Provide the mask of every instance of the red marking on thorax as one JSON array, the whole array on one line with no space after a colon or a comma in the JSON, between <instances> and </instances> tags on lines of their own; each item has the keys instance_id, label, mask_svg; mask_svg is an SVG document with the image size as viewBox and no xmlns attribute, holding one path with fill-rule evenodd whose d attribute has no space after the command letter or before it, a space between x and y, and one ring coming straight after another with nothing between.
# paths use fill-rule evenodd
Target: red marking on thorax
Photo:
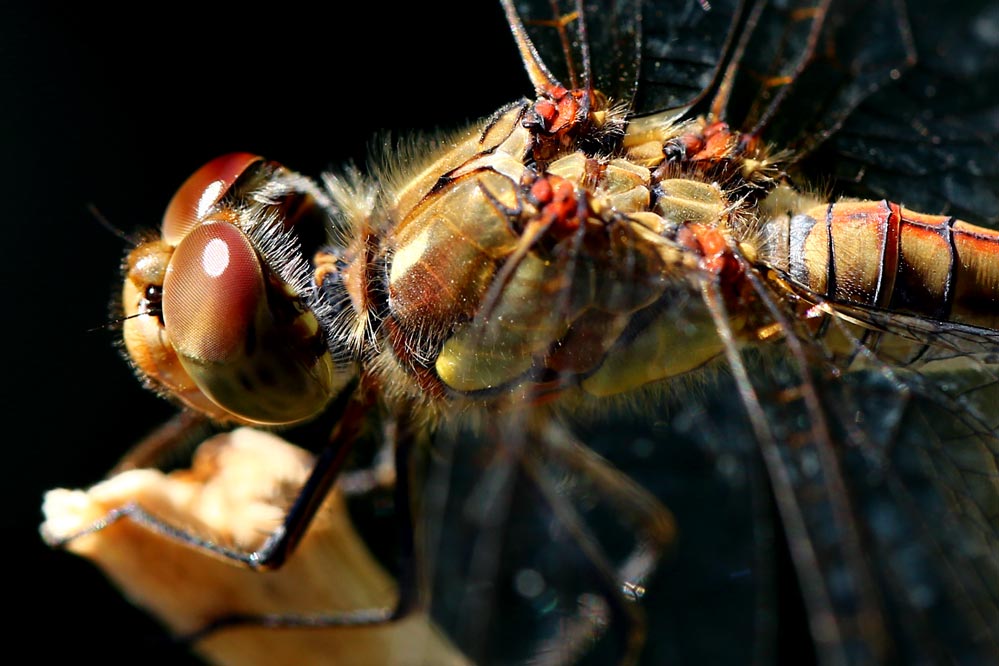
<instances>
[{"instance_id":1,"label":"red marking on thorax","mask_svg":"<svg viewBox=\"0 0 999 666\"><path fill-rule=\"evenodd\" d=\"M545 97L536 102L534 109L543 122L546 131L552 134L557 134L570 128L577 122L577 118L582 106L581 101L587 93L582 90L569 90L561 86L552 86L544 91Z\"/></svg>"},{"instance_id":2,"label":"red marking on thorax","mask_svg":"<svg viewBox=\"0 0 999 666\"><path fill-rule=\"evenodd\" d=\"M716 122L706 126L702 134L702 145L697 153L690 157L694 160L715 160L723 158L727 156L731 145L733 135L726 123L720 122Z\"/></svg>"},{"instance_id":3,"label":"red marking on thorax","mask_svg":"<svg viewBox=\"0 0 999 666\"><path fill-rule=\"evenodd\" d=\"M726 239L719 229L698 223L690 223L683 226L679 231L677 239L682 245L694 251L700 255L700 266L703 270L719 276L724 290L730 296L735 294L736 286L742 282L743 272L743 267L729 247Z\"/></svg>"},{"instance_id":4,"label":"red marking on thorax","mask_svg":"<svg viewBox=\"0 0 999 666\"><path fill-rule=\"evenodd\" d=\"M757 150L759 140L756 135L733 132L726 122L717 121L706 125L698 132L680 137L686 155L689 160L697 162L717 162L737 155L752 154Z\"/></svg>"},{"instance_id":5,"label":"red marking on thorax","mask_svg":"<svg viewBox=\"0 0 999 666\"><path fill-rule=\"evenodd\" d=\"M546 174L535 181L530 188L530 195L539 207L539 220L548 227L551 234L558 238L562 238L575 232L581 224L579 202L572 183L566 179L552 174Z\"/></svg>"}]
</instances>

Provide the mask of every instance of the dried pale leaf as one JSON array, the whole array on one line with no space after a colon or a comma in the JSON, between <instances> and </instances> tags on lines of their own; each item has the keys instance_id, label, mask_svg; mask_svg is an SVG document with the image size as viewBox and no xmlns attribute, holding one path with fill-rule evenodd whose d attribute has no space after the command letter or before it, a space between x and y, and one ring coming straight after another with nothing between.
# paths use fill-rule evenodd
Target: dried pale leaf
<instances>
[{"instance_id":1,"label":"dried pale leaf","mask_svg":"<svg viewBox=\"0 0 999 666\"><path fill-rule=\"evenodd\" d=\"M178 636L198 630L217 617L234 613L299 615L391 607L397 595L395 582L377 563L353 528L341 496L334 491L289 561L278 571L255 572L157 533L126 519L71 540L65 548L96 563L132 602L153 614ZM66 538L97 523L115 509L134 502L171 525L216 542L245 549L255 548L280 524L285 509L311 469L311 455L268 433L244 429L206 441L198 450L191 469L167 474L152 470L126 471L85 491L53 490L45 495L43 532L51 539ZM272 629L256 626L227 629L210 635L193 646L209 662L221 664L303 664L439 666L466 664L468 660L449 644L425 614L418 614L388 626L314 629Z\"/></svg>"}]
</instances>

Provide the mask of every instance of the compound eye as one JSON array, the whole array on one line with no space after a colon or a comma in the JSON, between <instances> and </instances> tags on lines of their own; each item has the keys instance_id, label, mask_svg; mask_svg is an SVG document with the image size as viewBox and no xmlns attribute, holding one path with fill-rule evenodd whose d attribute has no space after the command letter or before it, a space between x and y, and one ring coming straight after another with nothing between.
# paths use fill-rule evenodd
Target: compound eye
<instances>
[{"instance_id":1,"label":"compound eye","mask_svg":"<svg viewBox=\"0 0 999 666\"><path fill-rule=\"evenodd\" d=\"M248 153L231 153L214 159L203 166L187 179L174 195L167 207L162 224L162 237L170 246L176 246L193 229L203 221L246 169L264 158Z\"/></svg>"},{"instance_id":2,"label":"compound eye","mask_svg":"<svg viewBox=\"0 0 999 666\"><path fill-rule=\"evenodd\" d=\"M247 236L237 227L210 215L184 237L173 253L165 274L162 293L163 325L167 339L186 375L196 384L201 393L231 417L247 422L273 425L298 422L318 413L347 380L338 376L312 312L295 307L294 294L268 274Z\"/></svg>"},{"instance_id":3,"label":"compound eye","mask_svg":"<svg viewBox=\"0 0 999 666\"><path fill-rule=\"evenodd\" d=\"M163 286L163 318L171 342L181 357L199 363L224 363L241 354L247 344L252 344L253 331L260 308L267 308L264 277L257 255L249 241L239 229L225 222L213 222L209 219L189 232L175 250L166 274Z\"/></svg>"}]
</instances>

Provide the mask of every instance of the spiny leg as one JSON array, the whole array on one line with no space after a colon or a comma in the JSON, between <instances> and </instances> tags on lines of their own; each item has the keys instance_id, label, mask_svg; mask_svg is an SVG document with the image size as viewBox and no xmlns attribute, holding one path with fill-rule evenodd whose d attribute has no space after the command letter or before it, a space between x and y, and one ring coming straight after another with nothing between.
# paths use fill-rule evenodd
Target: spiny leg
<instances>
[{"instance_id":1,"label":"spiny leg","mask_svg":"<svg viewBox=\"0 0 999 666\"><path fill-rule=\"evenodd\" d=\"M530 450L521 460L521 464L555 514L556 519L571 536L597 574L609 609L602 609L592 604L580 609L576 618L561 629L558 635L542 644L535 652L532 664L573 664L590 643L602 633L608 620L607 611L625 622L625 646L620 664L636 664L645 640L645 619L640 607L634 604L644 593L643 583L651 574L674 533L673 519L666 508L653 496L594 452L577 441L564 427L550 423L541 428L538 437L539 450ZM622 563L616 566L610 562L604 550L567 499L556 491L556 485L543 468L543 459L546 455L591 482L612 505L637 526L640 533L635 546Z\"/></svg>"},{"instance_id":2,"label":"spiny leg","mask_svg":"<svg viewBox=\"0 0 999 666\"><path fill-rule=\"evenodd\" d=\"M393 490L397 529L398 584L399 595L394 607L372 608L329 614L294 615L288 614L262 615L230 615L219 618L187 639L193 642L222 629L237 626L254 625L272 628L320 628L380 625L406 618L422 604L416 555L410 479L410 465L415 436L408 418L400 423L387 424L385 430L386 440L394 443L394 466L396 478ZM272 557L260 565L272 568L283 563L301 538L333 483L345 456L344 447L330 446L320 456L312 473L286 516L282 528L275 532L258 552ZM330 441L348 436L353 440L370 405L352 402L340 423L345 425L343 433L339 427ZM361 411L355 414L349 408L357 404Z\"/></svg>"},{"instance_id":3,"label":"spiny leg","mask_svg":"<svg viewBox=\"0 0 999 666\"><path fill-rule=\"evenodd\" d=\"M255 570L280 568L298 544L334 484L371 404L354 396L350 400L326 447L318 457L310 474L284 518L281 525L260 548L250 551L228 546L183 530L160 518L134 502L115 508L83 528L71 533L46 538L53 546L63 546L88 534L100 531L117 521L126 520L169 539ZM404 480L395 486L397 504L399 511L401 577L399 597L394 607L365 609L359 611L306 616L278 614L234 614L218 618L199 630L186 636L186 642L196 641L222 628L241 625L253 625L271 627L303 627L366 626L383 624L406 616L418 605L419 596L415 584L412 525L409 503L408 462L413 436L409 430L404 430L404 435L397 439L396 464Z\"/></svg>"},{"instance_id":4,"label":"spiny leg","mask_svg":"<svg viewBox=\"0 0 999 666\"><path fill-rule=\"evenodd\" d=\"M577 439L565 427L555 423L548 423L544 428L542 441L544 445L543 454L548 454L575 472L585 475L630 522L641 531L637 545L624 564L619 567L619 573L625 594L641 596L638 590L654 569L665 549L673 541L675 534L675 523L669 510L653 495Z\"/></svg>"},{"instance_id":5,"label":"spiny leg","mask_svg":"<svg viewBox=\"0 0 999 666\"><path fill-rule=\"evenodd\" d=\"M182 410L144 437L126 452L107 475L110 477L131 469L158 468L177 454L178 450L187 450L195 444L205 439L212 429L209 419L202 414L189 410Z\"/></svg>"}]
</instances>

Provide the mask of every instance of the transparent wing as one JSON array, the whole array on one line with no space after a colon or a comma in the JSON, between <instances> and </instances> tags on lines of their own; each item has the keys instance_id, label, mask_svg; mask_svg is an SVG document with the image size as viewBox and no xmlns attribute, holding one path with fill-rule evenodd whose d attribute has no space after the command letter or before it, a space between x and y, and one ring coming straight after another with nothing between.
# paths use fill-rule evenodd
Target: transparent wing
<instances>
[{"instance_id":1,"label":"transparent wing","mask_svg":"<svg viewBox=\"0 0 999 666\"><path fill-rule=\"evenodd\" d=\"M556 422L554 437L548 410L524 408L516 419L489 419L474 429L459 424L441 431L431 446L425 509L436 615L463 648L481 663L518 663L533 658L548 663L606 663L626 650L629 605L640 605L648 628L642 663L747 663L877 660L904 663L953 660L987 664L999 654L999 437L999 418L989 406L997 396L996 333L891 313L829 305L823 327L801 318L792 295L771 288L760 275L745 306L761 330L777 330L776 341L751 345L737 333L748 315L717 294L692 288L681 306L671 308L669 325L678 335L710 316L720 337L732 334L720 362L633 401ZM925 12L891 1L712 4L710 11L693 2L598 5L522 3L517 6L543 58L560 80L588 70L597 88L633 102L637 114L700 102L733 124L797 153L794 176L823 189L888 198L932 210L969 211L968 220L990 219L993 193L986 185L995 168L993 92L932 99L936 90L958 90L995 68L989 51L994 1ZM629 559L641 531L581 468L542 453L554 440L570 439L594 451L669 510L673 539L644 585L641 602L616 599L606 571ZM559 33L550 19L580 11ZM637 68L619 60L637 52ZM552 657L554 640L566 650Z\"/></svg>"},{"instance_id":2,"label":"transparent wing","mask_svg":"<svg viewBox=\"0 0 999 666\"><path fill-rule=\"evenodd\" d=\"M881 0L870 2L831 0L820 3L751 3L712 103L712 109L733 126L758 133L773 146L790 152L800 163L794 171L803 186L817 186L826 194L902 200L908 207L932 213L949 212L977 224L994 224L999 216L999 195L995 193L999 163L999 98L995 86L984 84L997 78L999 44L996 40L999 6L994 0L972 0L947 5Z\"/></svg>"},{"instance_id":3,"label":"transparent wing","mask_svg":"<svg viewBox=\"0 0 999 666\"><path fill-rule=\"evenodd\" d=\"M996 548L999 544L995 515L999 493L999 424L988 408L998 388L994 354L976 358L956 352L951 340L914 345L889 333L858 332L834 318L824 332L814 333L797 325L771 361L768 371L753 374L749 380L769 425L770 439L779 452L780 464L767 464L793 555L796 538L807 539L819 577L808 571L807 557L795 559L819 657L913 661L941 658L985 663L999 652ZM825 635L816 621L834 620L839 635ZM803 518L797 538L787 518L797 513ZM976 340L978 349L994 348L994 334ZM780 493L782 473L792 489L793 501ZM765 458L768 437L756 430ZM963 331L962 342L969 345L969 331ZM900 353L916 346L918 353Z\"/></svg>"},{"instance_id":4,"label":"transparent wing","mask_svg":"<svg viewBox=\"0 0 999 666\"><path fill-rule=\"evenodd\" d=\"M666 3L649 0L607 0L600 2L577 2L565 0L555 3L542 0L534 2L518 2L516 7L538 51L557 79L567 86L582 87L586 81L616 102L630 104L633 112L638 115L690 105L702 97L718 74L726 47L732 40L739 15L740 3L733 0L712 1L708 9L695 0Z\"/></svg>"},{"instance_id":5,"label":"transparent wing","mask_svg":"<svg viewBox=\"0 0 999 666\"><path fill-rule=\"evenodd\" d=\"M988 83L999 80L999 4L993 0L979 0L945 4L931 3L914 4L907 13L917 62L861 104L807 164L811 174L828 169L837 178L837 190L855 196L900 198L913 209L954 214L974 223L995 225L999 219L999 149L999 88Z\"/></svg>"},{"instance_id":6,"label":"transparent wing","mask_svg":"<svg viewBox=\"0 0 999 666\"><path fill-rule=\"evenodd\" d=\"M639 663L744 663L776 652L777 622L771 622L779 594L777 557L772 506L751 432L728 375L713 372L672 392L654 391L631 404L580 410L553 422L547 412L524 411L521 418L487 418L478 426L448 427L437 434L430 449L430 471L425 484L424 517L430 548L434 617L464 651L479 664L564 663L615 664L626 651L633 610L645 617L646 640ZM608 580L607 573L629 561L642 539L641 503L651 497L666 513L669 538L642 586L646 589L639 603L621 594L621 579ZM584 468L550 450L567 438L601 458L596 470ZM604 473L624 476L642 490L640 494L612 483L610 489L594 476ZM534 460L542 472L521 460ZM717 641L719 633L733 640Z\"/></svg>"},{"instance_id":7,"label":"transparent wing","mask_svg":"<svg viewBox=\"0 0 999 666\"><path fill-rule=\"evenodd\" d=\"M857 2L850 0L827 0L819 3L799 2L775 4L758 2L753 4L729 66L731 93L727 96L727 80L713 106L726 121L745 130L758 132L779 147L803 153L832 133L860 102L911 64L914 54L904 6L892 0Z\"/></svg>"},{"instance_id":8,"label":"transparent wing","mask_svg":"<svg viewBox=\"0 0 999 666\"><path fill-rule=\"evenodd\" d=\"M995 367L969 358L957 372L938 365L954 352L922 353L931 366L904 361L887 332L877 342L833 321L819 334L804 325L784 302L774 300L775 311L762 322L784 326L784 339L756 349L734 341L724 364L624 408L573 417L552 426L594 452L670 510L673 536L645 585L641 603L649 637L640 662L770 663L790 654L809 662L813 652L830 661L953 659L985 662L999 651L997 569L999 490L999 424L988 408L999 391ZM606 663L620 656L627 641L628 613L614 608L614 590L586 547L591 541L613 566L628 559L642 528L585 473L559 459L545 458L549 484L573 510L578 527L546 499L545 490L518 457L545 449L545 436L535 424L549 416L526 411L519 419L498 418L481 429L451 428L439 433L431 449L436 471L425 485L433 568L435 617L478 663L569 663L583 653L582 663ZM671 322L680 329L708 305L694 301ZM561 659L544 660L553 642L565 648ZM738 318L719 322L719 328L734 327Z\"/></svg>"}]
</instances>

